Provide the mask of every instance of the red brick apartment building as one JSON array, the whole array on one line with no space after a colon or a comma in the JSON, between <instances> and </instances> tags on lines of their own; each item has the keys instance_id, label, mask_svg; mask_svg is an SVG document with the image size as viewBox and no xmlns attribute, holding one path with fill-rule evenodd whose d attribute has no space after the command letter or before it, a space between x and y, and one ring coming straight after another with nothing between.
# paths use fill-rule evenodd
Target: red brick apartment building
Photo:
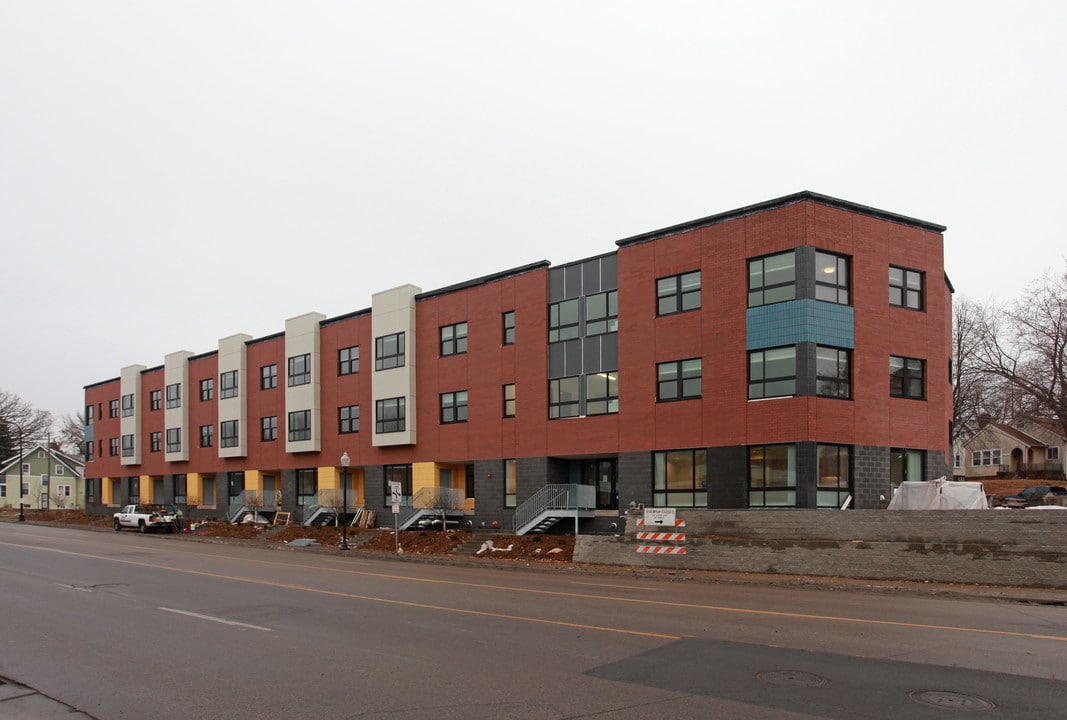
<instances>
[{"instance_id":1,"label":"red brick apartment building","mask_svg":"<svg viewBox=\"0 0 1067 720\"><path fill-rule=\"evenodd\" d=\"M400 483L400 506L432 505L425 492L446 489L459 500L461 523L510 525L518 507L552 487L587 488L575 528L601 530L633 503L660 507L701 508L881 508L898 482L947 475L951 413L951 291L943 266L943 226L808 192L803 192L617 241L612 252L560 266L539 262L430 292L408 285L374 294L369 308L331 319L314 312L285 321L284 332L261 338L231 335L207 353L169 353L161 366L126 366L118 377L85 386L88 507L102 513L129 501L189 504L192 516L222 516L249 504L267 511L289 511L299 521L345 483L349 505L378 511L381 524L392 525L390 483Z\"/></svg>"}]
</instances>

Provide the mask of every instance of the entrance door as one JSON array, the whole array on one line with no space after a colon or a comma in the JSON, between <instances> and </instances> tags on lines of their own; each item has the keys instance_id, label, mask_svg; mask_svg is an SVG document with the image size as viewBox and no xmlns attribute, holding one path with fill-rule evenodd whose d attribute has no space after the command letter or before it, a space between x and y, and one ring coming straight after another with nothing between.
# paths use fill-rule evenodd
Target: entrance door
<instances>
[{"instance_id":1,"label":"entrance door","mask_svg":"<svg viewBox=\"0 0 1067 720\"><path fill-rule=\"evenodd\" d=\"M613 510L618 510L618 499L616 483L616 459L606 459L588 460L583 462L583 484L595 486L596 496L596 509Z\"/></svg>"},{"instance_id":2,"label":"entrance door","mask_svg":"<svg viewBox=\"0 0 1067 720\"><path fill-rule=\"evenodd\" d=\"M277 488L276 483L276 476L272 475L264 475L262 479L263 481L263 504L264 508L275 508L278 504L276 492Z\"/></svg>"}]
</instances>

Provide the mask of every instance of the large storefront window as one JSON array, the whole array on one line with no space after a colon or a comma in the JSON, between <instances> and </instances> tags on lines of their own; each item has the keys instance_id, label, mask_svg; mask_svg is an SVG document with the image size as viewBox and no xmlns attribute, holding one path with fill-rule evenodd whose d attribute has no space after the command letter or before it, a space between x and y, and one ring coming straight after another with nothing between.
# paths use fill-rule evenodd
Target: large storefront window
<instances>
[{"instance_id":1,"label":"large storefront window","mask_svg":"<svg viewBox=\"0 0 1067 720\"><path fill-rule=\"evenodd\" d=\"M797 481L795 445L767 445L749 447L749 507L796 507L796 491Z\"/></svg>"},{"instance_id":2,"label":"large storefront window","mask_svg":"<svg viewBox=\"0 0 1067 720\"><path fill-rule=\"evenodd\" d=\"M707 507L707 454L705 449L659 452L654 453L654 474L653 501L656 507Z\"/></svg>"},{"instance_id":3,"label":"large storefront window","mask_svg":"<svg viewBox=\"0 0 1067 720\"><path fill-rule=\"evenodd\" d=\"M851 491L850 475L850 450L849 446L819 445L817 450L818 456L818 471L817 504L818 508L840 508L848 497Z\"/></svg>"}]
</instances>

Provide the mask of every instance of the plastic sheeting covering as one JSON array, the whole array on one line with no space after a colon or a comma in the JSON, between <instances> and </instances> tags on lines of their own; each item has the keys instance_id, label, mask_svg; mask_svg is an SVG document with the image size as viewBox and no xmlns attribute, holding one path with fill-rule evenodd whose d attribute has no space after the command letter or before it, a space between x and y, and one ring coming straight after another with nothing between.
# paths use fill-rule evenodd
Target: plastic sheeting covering
<instances>
[{"instance_id":1,"label":"plastic sheeting covering","mask_svg":"<svg viewBox=\"0 0 1067 720\"><path fill-rule=\"evenodd\" d=\"M918 482L914 481L903 482L895 492L887 509L896 510L934 510L989 509L988 501L981 482L964 482L939 480Z\"/></svg>"}]
</instances>

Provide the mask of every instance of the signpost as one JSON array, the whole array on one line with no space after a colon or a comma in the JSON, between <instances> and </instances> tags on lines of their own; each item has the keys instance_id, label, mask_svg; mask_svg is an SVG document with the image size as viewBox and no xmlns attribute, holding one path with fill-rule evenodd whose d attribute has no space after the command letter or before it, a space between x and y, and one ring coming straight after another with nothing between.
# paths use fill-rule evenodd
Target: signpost
<instances>
[{"instance_id":1,"label":"signpost","mask_svg":"<svg viewBox=\"0 0 1067 720\"><path fill-rule=\"evenodd\" d=\"M395 554L399 554L399 510L402 497L402 487L400 482L396 481L389 481L390 497L395 523L395 531L394 535L395 541Z\"/></svg>"}]
</instances>

